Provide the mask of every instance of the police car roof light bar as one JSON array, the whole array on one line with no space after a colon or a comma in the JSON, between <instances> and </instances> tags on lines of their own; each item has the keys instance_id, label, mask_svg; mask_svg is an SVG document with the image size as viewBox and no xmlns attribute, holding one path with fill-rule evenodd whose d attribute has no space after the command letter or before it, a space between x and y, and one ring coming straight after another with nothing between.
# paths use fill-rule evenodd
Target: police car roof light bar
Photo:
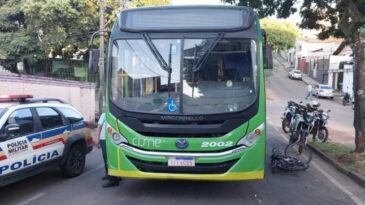
<instances>
[{"instance_id":1,"label":"police car roof light bar","mask_svg":"<svg viewBox=\"0 0 365 205\"><path fill-rule=\"evenodd\" d=\"M24 102L29 98L33 98L33 96L28 94L21 94L19 95L4 95L0 96L0 102Z\"/></svg>"},{"instance_id":2,"label":"police car roof light bar","mask_svg":"<svg viewBox=\"0 0 365 205\"><path fill-rule=\"evenodd\" d=\"M47 103L51 101L58 102L64 104L66 104L66 102L60 99L54 98L39 98L35 99L24 101L26 103Z\"/></svg>"}]
</instances>

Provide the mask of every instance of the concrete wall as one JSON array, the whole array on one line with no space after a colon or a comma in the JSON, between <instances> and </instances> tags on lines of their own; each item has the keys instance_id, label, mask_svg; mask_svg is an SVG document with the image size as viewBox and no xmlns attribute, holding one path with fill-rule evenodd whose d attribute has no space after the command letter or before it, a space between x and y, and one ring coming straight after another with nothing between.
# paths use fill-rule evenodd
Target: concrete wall
<instances>
[{"instance_id":1,"label":"concrete wall","mask_svg":"<svg viewBox=\"0 0 365 205\"><path fill-rule=\"evenodd\" d=\"M93 122L95 117L95 84L75 81L53 79L35 76L20 75L8 73L0 73L0 95L11 94L30 94L34 96L34 98L58 98L63 100L70 104L78 110L84 116L87 121Z\"/></svg>"}]
</instances>

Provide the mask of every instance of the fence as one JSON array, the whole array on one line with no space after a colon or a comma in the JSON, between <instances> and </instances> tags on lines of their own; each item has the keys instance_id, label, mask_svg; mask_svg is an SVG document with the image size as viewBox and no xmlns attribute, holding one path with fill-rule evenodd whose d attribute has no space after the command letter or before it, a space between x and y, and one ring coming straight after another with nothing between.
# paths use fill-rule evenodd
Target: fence
<instances>
[{"instance_id":1,"label":"fence","mask_svg":"<svg viewBox=\"0 0 365 205\"><path fill-rule=\"evenodd\" d=\"M92 74L88 72L88 62L81 60L59 59L46 59L44 60L40 60L33 64L24 66L23 62L16 65L17 69L12 70L17 70L21 73L29 74L30 75L37 76L67 80L71 80L83 82L90 82L94 83L98 85L99 81L98 74Z\"/></svg>"}]
</instances>

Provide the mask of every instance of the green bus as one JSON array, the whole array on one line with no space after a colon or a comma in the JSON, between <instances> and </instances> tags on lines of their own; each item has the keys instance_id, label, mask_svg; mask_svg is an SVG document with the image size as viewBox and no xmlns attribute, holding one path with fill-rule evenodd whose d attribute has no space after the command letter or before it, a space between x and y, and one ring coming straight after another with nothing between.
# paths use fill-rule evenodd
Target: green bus
<instances>
[{"instance_id":1,"label":"green bus","mask_svg":"<svg viewBox=\"0 0 365 205\"><path fill-rule=\"evenodd\" d=\"M272 68L271 48L266 43L264 32L261 30L258 16L251 8L227 6L185 6L181 7L160 7L132 9L121 11L110 33L106 70L106 83L107 153L109 175L130 178L213 180L247 180L264 179L266 131L264 68Z\"/></svg>"}]
</instances>

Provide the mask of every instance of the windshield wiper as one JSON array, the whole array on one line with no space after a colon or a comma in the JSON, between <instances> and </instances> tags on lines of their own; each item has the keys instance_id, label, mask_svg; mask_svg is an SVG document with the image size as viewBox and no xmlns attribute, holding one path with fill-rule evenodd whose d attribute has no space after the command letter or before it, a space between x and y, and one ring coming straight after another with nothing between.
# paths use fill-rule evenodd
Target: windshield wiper
<instances>
[{"instance_id":1,"label":"windshield wiper","mask_svg":"<svg viewBox=\"0 0 365 205\"><path fill-rule=\"evenodd\" d=\"M219 33L215 39L213 40L205 51L203 51L203 53L199 59L198 58L197 62L193 68L193 72L195 72L199 71L201 67L206 61L209 55L214 48L221 39L223 38L224 34L225 33Z\"/></svg>"},{"instance_id":2,"label":"windshield wiper","mask_svg":"<svg viewBox=\"0 0 365 205\"><path fill-rule=\"evenodd\" d=\"M195 79L195 73L200 70L201 66L205 63L209 55L220 40L223 38L224 34L225 33L219 33L216 38L212 41L208 47L202 54L198 60L196 60L197 54L197 45L195 45L194 53L194 57L192 71L192 86L193 84L192 91L192 98L194 98Z\"/></svg>"},{"instance_id":3,"label":"windshield wiper","mask_svg":"<svg viewBox=\"0 0 365 205\"><path fill-rule=\"evenodd\" d=\"M171 45L170 43L168 65L158 50L155 46L151 39L147 33L143 33L142 36L144 40L148 46L155 58L158 62L162 69L166 71L168 74L168 96L170 99L170 93L171 75L172 71L171 64L171 55L172 43Z\"/></svg>"}]
</instances>

